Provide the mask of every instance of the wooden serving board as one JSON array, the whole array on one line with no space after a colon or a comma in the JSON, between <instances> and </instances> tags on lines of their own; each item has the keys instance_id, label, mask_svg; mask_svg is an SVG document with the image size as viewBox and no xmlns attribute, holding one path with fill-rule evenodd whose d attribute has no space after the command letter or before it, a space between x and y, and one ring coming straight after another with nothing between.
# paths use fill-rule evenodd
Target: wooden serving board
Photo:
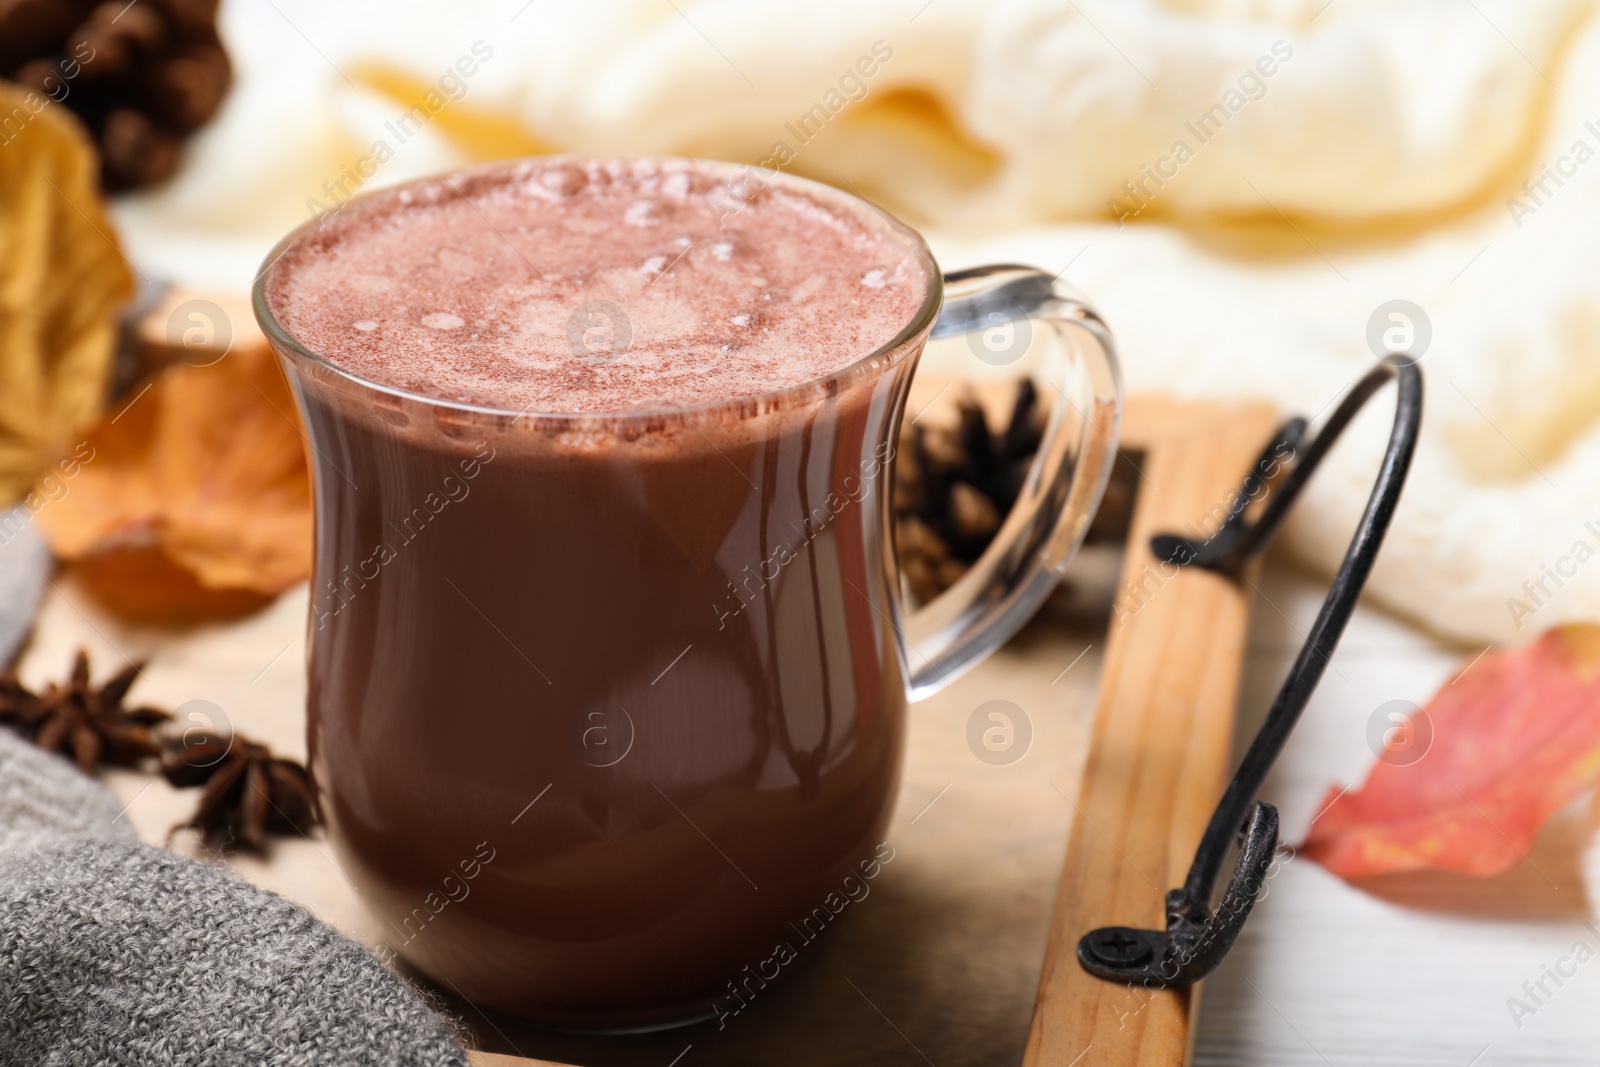
<instances>
[{"instance_id":1,"label":"wooden serving board","mask_svg":"<svg viewBox=\"0 0 1600 1067\"><path fill-rule=\"evenodd\" d=\"M1229 409L1147 397L1129 404L1123 449L1140 451L1140 486L1108 638L1089 756L1082 778L1024 1062L1028 1065L1175 1065L1188 1063L1200 988L1149 990L1102 981L1081 970L1075 948L1081 934L1105 924L1163 929L1165 891L1181 884L1227 775L1252 589L1203 570L1162 567L1148 549L1151 536L1167 531L1194 535L1207 515L1235 491L1278 421L1264 405Z\"/></svg>"},{"instance_id":2,"label":"wooden serving board","mask_svg":"<svg viewBox=\"0 0 1600 1067\"><path fill-rule=\"evenodd\" d=\"M1164 892L1179 883L1228 771L1251 590L1198 570L1165 574L1146 547L1153 532L1190 530L1227 500L1277 422L1266 406L1223 406L1141 395L1128 403L1121 442L1138 480L1126 552L1087 551L1067 574L1076 598L1051 607L990 660L912 710L901 794L888 836L897 856L797 974L774 986L731 1021L645 1035L582 1037L538 1031L445 997L440 1005L460 1021L479 1067L525 1064L581 1065L882 1064L1179 1065L1188 1058L1197 992L1136 990L1090 977L1076 964L1075 942L1088 929L1114 923L1160 928ZM134 658L150 660L135 697L182 710L200 699L220 708L235 728L291 755L303 752L305 589L296 590L249 619L178 634L130 627L103 613L66 575L55 578L20 670L26 680L57 678L77 647L89 648L99 673ZM353 937L376 948L384 935L344 880L323 840L283 840L265 860L242 856L232 862L241 875L303 904ZM156 844L189 812L193 798L136 772L106 773L139 836ZM967 724L981 704L1006 699L1031 720L1032 742L1014 763L996 765L979 760L967 745ZM138 364L146 370L176 356L167 324L141 338ZM234 320L232 343L262 343L253 328ZM165 304L149 317L164 324L178 317ZM939 385L918 375L924 398Z\"/></svg>"}]
</instances>

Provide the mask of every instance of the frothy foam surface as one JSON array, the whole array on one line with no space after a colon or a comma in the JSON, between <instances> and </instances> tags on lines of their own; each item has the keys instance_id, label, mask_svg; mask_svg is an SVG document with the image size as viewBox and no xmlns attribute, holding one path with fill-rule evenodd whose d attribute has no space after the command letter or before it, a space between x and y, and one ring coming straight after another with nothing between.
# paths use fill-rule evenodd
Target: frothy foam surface
<instances>
[{"instance_id":1,"label":"frothy foam surface","mask_svg":"<svg viewBox=\"0 0 1600 1067\"><path fill-rule=\"evenodd\" d=\"M557 413L617 412L734 401L828 376L885 345L913 318L927 291L917 255L880 219L805 184L781 178L752 182L742 168L671 161L549 161L459 175L401 189L340 213L296 242L271 270L265 293L274 316L303 346L361 377L429 396L502 408Z\"/></svg>"}]
</instances>

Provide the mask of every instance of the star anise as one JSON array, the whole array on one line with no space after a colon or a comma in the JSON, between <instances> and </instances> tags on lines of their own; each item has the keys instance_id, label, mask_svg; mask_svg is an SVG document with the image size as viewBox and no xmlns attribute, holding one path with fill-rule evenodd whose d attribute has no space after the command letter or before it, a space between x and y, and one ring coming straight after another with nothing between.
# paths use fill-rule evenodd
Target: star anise
<instances>
[{"instance_id":1,"label":"star anise","mask_svg":"<svg viewBox=\"0 0 1600 1067\"><path fill-rule=\"evenodd\" d=\"M51 682L41 693L32 692L10 671L0 674L0 720L46 751L71 756L83 773L93 775L101 763L133 768L161 751L150 728L170 718L169 712L151 707L125 708L125 697L144 666L141 662L129 665L97 689L92 686L89 660L86 651L79 649L69 680L64 684Z\"/></svg>"},{"instance_id":2,"label":"star anise","mask_svg":"<svg viewBox=\"0 0 1600 1067\"><path fill-rule=\"evenodd\" d=\"M294 833L306 836L321 820L309 774L301 763L273 755L267 746L236 735L220 735L203 731L193 731L170 741L162 755L162 773L174 787L204 786L195 814L173 830L195 829L204 841L226 850L237 843L259 851L268 833Z\"/></svg>"}]
</instances>

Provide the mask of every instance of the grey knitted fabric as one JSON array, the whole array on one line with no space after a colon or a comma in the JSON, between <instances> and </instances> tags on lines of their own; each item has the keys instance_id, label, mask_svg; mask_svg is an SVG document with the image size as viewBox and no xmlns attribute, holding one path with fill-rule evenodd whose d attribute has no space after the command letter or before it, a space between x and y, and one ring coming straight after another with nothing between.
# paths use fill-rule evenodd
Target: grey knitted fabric
<instances>
[{"instance_id":1,"label":"grey knitted fabric","mask_svg":"<svg viewBox=\"0 0 1600 1067\"><path fill-rule=\"evenodd\" d=\"M9 665L31 628L43 595L54 558L32 522L30 509L20 504L7 510L0 507L0 666Z\"/></svg>"},{"instance_id":2,"label":"grey knitted fabric","mask_svg":"<svg viewBox=\"0 0 1600 1067\"><path fill-rule=\"evenodd\" d=\"M237 880L222 866L201 863L135 842L111 794L67 765L0 729L0 1067L88 1067L98 1065L333 1067L466 1067L467 1059L442 1019L368 952L286 900Z\"/></svg>"},{"instance_id":3,"label":"grey knitted fabric","mask_svg":"<svg viewBox=\"0 0 1600 1067\"><path fill-rule=\"evenodd\" d=\"M135 839L112 793L87 778L65 760L48 755L6 729L0 727L0 868L9 873L19 862L17 857L30 848L74 838L111 841L131 841Z\"/></svg>"}]
</instances>

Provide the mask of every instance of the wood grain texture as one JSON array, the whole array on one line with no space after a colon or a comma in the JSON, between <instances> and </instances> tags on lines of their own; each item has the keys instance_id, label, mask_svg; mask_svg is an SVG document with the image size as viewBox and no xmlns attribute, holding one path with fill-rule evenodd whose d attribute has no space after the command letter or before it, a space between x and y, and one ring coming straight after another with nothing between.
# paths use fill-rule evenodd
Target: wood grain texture
<instances>
[{"instance_id":1,"label":"wood grain texture","mask_svg":"<svg viewBox=\"0 0 1600 1067\"><path fill-rule=\"evenodd\" d=\"M1229 499L1275 425L1275 414L1265 407L1217 408L1144 397L1130 407L1123 447L1140 452L1141 485L1108 640L1089 758L1082 778L1025 1060L1029 1067L1081 1065L1176 1065L1188 1062L1197 990L1149 990L1103 981L1083 972L1076 959L1077 939L1091 928L1116 924L1160 929L1165 891L1181 883L1198 840L1226 778L1250 604L1249 588L1209 573L1160 565L1149 552L1148 539L1155 533L1209 534L1215 527L1205 519Z\"/></svg>"},{"instance_id":2,"label":"wood grain texture","mask_svg":"<svg viewBox=\"0 0 1600 1067\"><path fill-rule=\"evenodd\" d=\"M479 1051L474 1051L468 1054L473 1067L566 1067L551 1061L530 1059L519 1057Z\"/></svg>"}]
</instances>

